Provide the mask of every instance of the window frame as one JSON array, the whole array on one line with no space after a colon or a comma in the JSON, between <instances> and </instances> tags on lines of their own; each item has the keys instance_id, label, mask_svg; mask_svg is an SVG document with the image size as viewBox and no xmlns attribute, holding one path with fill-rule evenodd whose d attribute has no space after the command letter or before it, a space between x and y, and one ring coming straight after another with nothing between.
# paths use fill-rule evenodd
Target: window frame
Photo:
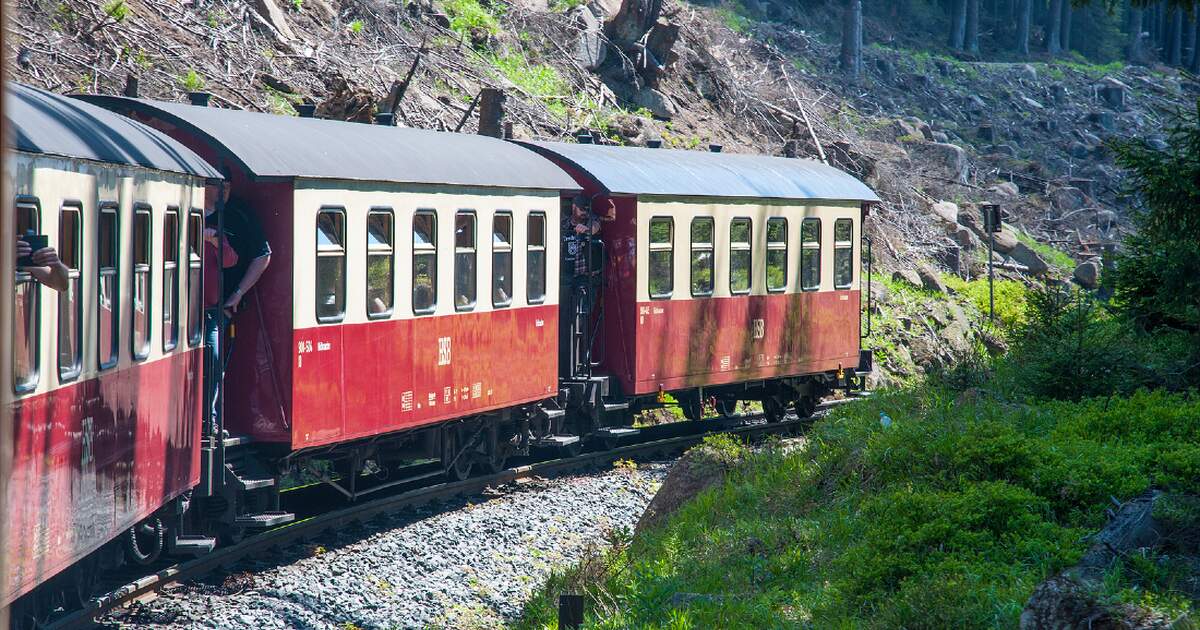
<instances>
[{"instance_id":1,"label":"window frame","mask_svg":"<svg viewBox=\"0 0 1200 630\"><path fill-rule=\"evenodd\" d=\"M767 222L767 228L764 235L765 241L764 278L764 285L768 293L781 293L786 291L788 287L788 274L789 226L788 217L768 217ZM770 271L772 266L770 262L771 252L782 250L784 260L782 265L783 275L783 281L781 285L772 287L770 280ZM770 236L772 223L783 223L783 242L772 242Z\"/></svg>"},{"instance_id":2,"label":"window frame","mask_svg":"<svg viewBox=\"0 0 1200 630\"><path fill-rule=\"evenodd\" d=\"M692 297L713 297L716 285L715 278L715 218L710 216L695 216L689 224L689 290ZM698 251L702 252L707 251L710 255L709 263L710 279L708 290L697 292L695 286L695 256ZM697 243L694 239L694 229L697 222L708 222L711 226L709 243Z\"/></svg>"},{"instance_id":3,"label":"window frame","mask_svg":"<svg viewBox=\"0 0 1200 630\"><path fill-rule=\"evenodd\" d=\"M170 352L179 347L180 333L179 327L180 321L179 295L180 277L180 233L179 224L180 208L176 206L168 206L164 212L162 225L163 249L160 262L160 276L164 284L163 291L163 302L160 309L160 321L163 325L161 329L163 335L162 348L164 353ZM174 281L169 289L165 286L168 266L167 247L166 237L168 233L167 226L168 219L173 216L175 220L174 232L175 236L174 249ZM165 322L167 298L172 301L174 320L172 327L172 337L168 338Z\"/></svg>"},{"instance_id":4,"label":"window frame","mask_svg":"<svg viewBox=\"0 0 1200 630\"><path fill-rule=\"evenodd\" d=\"M96 288L97 354L97 367L99 371L109 370L119 365L121 344L120 339L122 318L120 317L122 309L120 305L122 280L120 255L122 242L121 236L121 211L119 203L114 201L103 201L98 204L97 217ZM113 356L109 362L99 361L102 354L100 345L102 337L99 333L100 319L100 306L101 289L106 269L110 270L113 277L113 295L116 303L111 305L113 336L111 351ZM111 214L113 218L113 229L111 248L113 259L111 266L102 266L99 259L103 234L103 214Z\"/></svg>"},{"instance_id":5,"label":"window frame","mask_svg":"<svg viewBox=\"0 0 1200 630\"><path fill-rule=\"evenodd\" d=\"M204 266L204 257L206 244L204 234L206 228L204 210L196 208L190 208L187 214L188 219L185 229L184 250L188 257L187 265L188 279L188 305L187 340L190 347L198 347L204 338L205 322L204 285L205 281ZM198 243L199 256L197 262L191 259L191 246L193 236L193 219L198 219L199 230ZM200 308L196 316L199 321L191 322L192 313L190 307L193 291L199 291ZM199 269L199 281L194 287L191 281L191 273L193 269ZM218 240L218 258L221 258L220 244ZM218 272L223 271L219 268Z\"/></svg>"},{"instance_id":6,"label":"window frame","mask_svg":"<svg viewBox=\"0 0 1200 630\"><path fill-rule=\"evenodd\" d=\"M17 345L12 343L12 384L14 392L19 395L35 391L41 382L41 318L42 313L41 284L28 272L17 272L14 264L13 303L13 327L10 332L14 339L18 316L15 306L16 290L19 285L29 283L37 293L32 316L33 330L32 356L30 362L32 370L25 382L21 383L17 381L16 359ZM40 235L42 222L42 208L39 198L31 195L17 195L14 201L14 210L24 207L33 210L36 224L35 231ZM14 215L14 230L19 231Z\"/></svg>"},{"instance_id":7,"label":"window frame","mask_svg":"<svg viewBox=\"0 0 1200 630\"><path fill-rule=\"evenodd\" d=\"M497 210L492 214L491 260L492 281L491 286L493 308L508 308L514 304L515 284L515 261L514 263L516 228L514 214L511 210ZM509 253L509 259L507 273L511 290L506 301L497 302L495 298L497 276L496 271L496 253ZM509 224L507 248L498 250L495 237L497 218L506 217Z\"/></svg>"},{"instance_id":8,"label":"window frame","mask_svg":"<svg viewBox=\"0 0 1200 630\"><path fill-rule=\"evenodd\" d=\"M392 207L386 206L373 206L368 209L367 218L364 234L365 252L366 257L364 306L369 320L377 320L388 319L395 313L396 291L396 226L395 213ZM391 288L391 300L386 311L377 313L371 313L370 302L371 285L370 281L371 261L372 257L380 257L385 255L390 258L390 268L388 282ZM371 244L370 228L372 216L388 216L390 243L386 246Z\"/></svg>"},{"instance_id":9,"label":"window frame","mask_svg":"<svg viewBox=\"0 0 1200 630\"><path fill-rule=\"evenodd\" d=\"M750 295L753 290L753 239L753 219L748 216L740 216L731 218L729 225L729 289L731 295ZM745 289L734 289L734 251L749 251L749 267L747 271L747 285ZM734 224L745 223L747 227L747 238L745 242L736 242L733 238L733 230Z\"/></svg>"},{"instance_id":10,"label":"window frame","mask_svg":"<svg viewBox=\"0 0 1200 630\"><path fill-rule=\"evenodd\" d=\"M651 300L668 300L673 296L674 286L674 239L676 234L674 217L661 215L649 217L647 236L648 240L647 257L647 287L648 295ZM668 277L670 281L668 292L655 294L652 290L650 280L651 264L650 262L654 251L666 251L670 252L669 260L670 266ZM653 243L652 226L659 220L666 220L670 227L670 240L666 243Z\"/></svg>"},{"instance_id":11,"label":"window frame","mask_svg":"<svg viewBox=\"0 0 1200 630\"><path fill-rule=\"evenodd\" d=\"M851 289L853 285L854 273L854 222L852 218L843 217L835 220L834 227L834 286L835 290L842 290ZM837 259L839 251L848 251L847 255L850 260L850 269L849 278L845 284L838 282L838 270ZM850 225L850 240L842 241L837 240L838 229L838 225L847 223Z\"/></svg>"},{"instance_id":12,"label":"window frame","mask_svg":"<svg viewBox=\"0 0 1200 630\"><path fill-rule=\"evenodd\" d=\"M348 307L347 284L348 260L349 254L347 234L349 229L348 222L348 217L345 207L333 205L321 205L314 216L314 257L313 296L314 316L319 324L339 323L345 320ZM333 316L324 316L320 314L319 304L320 296L318 289L319 272L317 264L322 257L329 258L338 257L342 259L341 290L343 302L341 312ZM341 215L341 244L339 250L327 249L323 250L319 241L316 237L322 215L327 213Z\"/></svg>"},{"instance_id":13,"label":"window frame","mask_svg":"<svg viewBox=\"0 0 1200 630\"><path fill-rule=\"evenodd\" d=\"M153 209L151 205L145 202L134 202L132 210L133 214L131 224L131 242L134 246L131 252L131 272L132 286L136 285L140 265L146 267L142 270L147 276L145 303L147 327L145 345L141 350L136 345L136 335L134 330L135 320L133 310L135 306L131 291L130 312L130 321L131 325L130 344L131 355L134 361L145 361L151 354L153 331L153 312L152 307L154 302L153 279L154 256L152 247L154 242ZM147 232L145 236L145 247L147 262L141 265L137 262L136 249L138 214L146 215Z\"/></svg>"},{"instance_id":14,"label":"window frame","mask_svg":"<svg viewBox=\"0 0 1200 630\"><path fill-rule=\"evenodd\" d=\"M800 236L800 283L802 292L811 292L820 291L822 284L822 258L823 222L820 217L807 217L802 220ZM816 269L817 283L811 286L806 284L805 261L804 253L808 250L816 250ZM804 240L804 226L810 223L816 223L817 231L815 244Z\"/></svg>"},{"instance_id":15,"label":"window frame","mask_svg":"<svg viewBox=\"0 0 1200 630\"><path fill-rule=\"evenodd\" d=\"M471 312L478 306L478 251L479 231L478 214L474 209L466 208L461 208L455 211L455 231L453 257L453 279L452 296L454 303L455 312ZM458 275L458 255L467 251L460 252L457 240L457 224L460 216L470 216L472 221L472 248L461 248L465 250L469 249L474 261L474 279L474 295L472 300L467 304L459 306L458 301L458 289L457 285Z\"/></svg>"},{"instance_id":16,"label":"window frame","mask_svg":"<svg viewBox=\"0 0 1200 630\"><path fill-rule=\"evenodd\" d=\"M436 312L438 303L438 270L439 266L438 253L439 245L438 228L439 218L437 209L431 208L419 208L414 212L410 232L412 244L411 253L412 258L411 271L412 280L410 306L414 315L428 315ZM432 299L430 305L425 308L418 309L415 301L417 286L416 280L417 270L417 255L432 255L433 265L431 276ZM425 214L432 218L432 226L431 235L433 239L433 244L417 246L416 241L416 230L415 226L417 217Z\"/></svg>"},{"instance_id":17,"label":"window frame","mask_svg":"<svg viewBox=\"0 0 1200 630\"><path fill-rule=\"evenodd\" d=\"M548 291L547 276L547 269L548 265L547 256L548 220L546 211L529 211L526 222L526 303L532 305L545 303ZM542 251L541 276L541 282L542 291L541 295L535 298L530 291L531 284L528 280L529 266L532 252ZM530 236L532 234L531 223L536 216L541 218L541 246L533 245Z\"/></svg>"},{"instance_id":18,"label":"window frame","mask_svg":"<svg viewBox=\"0 0 1200 630\"><path fill-rule=\"evenodd\" d=\"M59 226L59 244L60 260L63 249L63 217L68 212L74 212L76 217L74 250L76 266L74 268L63 259L63 263L68 267L68 281L79 280L75 309L76 325L76 337L74 363L68 369L64 369L61 351L57 353L59 377L59 383L74 381L81 375L83 366L83 345L84 341L83 326L83 276L82 272L83 262L83 231L84 227L82 202L76 199L68 199L63 201L60 207ZM58 323L58 337L55 343L61 346L62 324L60 316ZM60 303L58 311L61 315L61 302L64 298L65 292L60 292L58 296Z\"/></svg>"}]
</instances>

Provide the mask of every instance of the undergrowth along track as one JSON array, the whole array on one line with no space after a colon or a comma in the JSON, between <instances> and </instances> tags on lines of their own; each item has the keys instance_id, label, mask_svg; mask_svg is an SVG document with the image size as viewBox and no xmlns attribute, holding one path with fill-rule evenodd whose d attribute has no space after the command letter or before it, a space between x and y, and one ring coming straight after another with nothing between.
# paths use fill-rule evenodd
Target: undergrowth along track
<instances>
[{"instance_id":1,"label":"undergrowth along track","mask_svg":"<svg viewBox=\"0 0 1200 630\"><path fill-rule=\"evenodd\" d=\"M472 477L462 481L433 484L345 506L253 535L234 545L221 548L195 559L153 568L153 572L126 581L112 590L92 600L89 606L69 613L47 625L47 629L58 630L96 627L98 618L106 613L162 588L168 584L198 578L274 548L305 541L328 531L368 521L378 516L454 497L479 494L486 489L537 476L561 474L606 465L618 460L662 456L677 453L700 442L707 436L724 433L741 436L750 440L770 435L788 435L798 433L809 426L812 418L791 418L778 423L765 423L763 414L746 414L723 419L673 423L642 429L642 442L606 450L512 467L495 474ZM820 410L845 401L832 401L820 405ZM690 430L686 435L676 435L680 430Z\"/></svg>"}]
</instances>

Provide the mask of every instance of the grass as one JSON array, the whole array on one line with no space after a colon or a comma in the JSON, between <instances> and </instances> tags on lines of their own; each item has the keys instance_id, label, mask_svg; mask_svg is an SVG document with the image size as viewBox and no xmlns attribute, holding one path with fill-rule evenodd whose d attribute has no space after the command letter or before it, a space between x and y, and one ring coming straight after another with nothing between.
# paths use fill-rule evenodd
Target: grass
<instances>
[{"instance_id":1,"label":"grass","mask_svg":"<svg viewBox=\"0 0 1200 630\"><path fill-rule=\"evenodd\" d=\"M189 69L187 73L177 77L178 82L186 91L195 92L203 90L206 84L205 78L194 69Z\"/></svg>"},{"instance_id":2,"label":"grass","mask_svg":"<svg viewBox=\"0 0 1200 630\"><path fill-rule=\"evenodd\" d=\"M551 113L562 118L566 117L568 110L564 100L572 91L568 82L560 75L556 69L549 65L532 63L523 52L506 52L489 56L491 63L501 75L527 94L544 102Z\"/></svg>"},{"instance_id":3,"label":"grass","mask_svg":"<svg viewBox=\"0 0 1200 630\"><path fill-rule=\"evenodd\" d=\"M1061 273L1071 273L1075 269L1076 263L1071 256L1049 244L1043 243L1018 229L1015 233L1017 239L1042 257L1049 265L1053 269Z\"/></svg>"},{"instance_id":4,"label":"grass","mask_svg":"<svg viewBox=\"0 0 1200 630\"><path fill-rule=\"evenodd\" d=\"M997 326L1000 331L1014 330L1025 323L1026 301L1027 287L1020 282L1015 280L997 280L994 284L994 289ZM989 314L990 299L988 282L986 278L967 281L955 275L945 273L942 277L947 287L966 299L985 317Z\"/></svg>"},{"instance_id":5,"label":"grass","mask_svg":"<svg viewBox=\"0 0 1200 630\"><path fill-rule=\"evenodd\" d=\"M492 9L485 7L477 0L443 0L443 6L450 19L450 28L464 37L469 38L474 30L482 31L490 36L496 35L500 29L497 13Z\"/></svg>"},{"instance_id":6,"label":"grass","mask_svg":"<svg viewBox=\"0 0 1200 630\"><path fill-rule=\"evenodd\" d=\"M1077 561L1087 546L1086 536L1104 523L1111 495L1126 500L1174 474L1166 460L1189 457L1200 437L1200 398L1187 394L1142 391L1124 399L1090 399L1077 402L1009 400L1000 391L960 391L937 385L890 392L838 409L815 425L806 448L796 453L770 448L745 458L723 485L706 491L673 515L665 527L647 532L587 565L590 576L575 568L558 572L527 606L519 628L554 628L556 596L565 589L589 596L589 628L675 628L752 627L775 628L1016 627L1023 604L1039 581ZM1163 600L1164 609L1186 604L1155 589L1152 580L1140 592ZM1131 597L1118 575L1111 596ZM881 411L894 420L887 430L878 422Z\"/></svg>"}]
</instances>

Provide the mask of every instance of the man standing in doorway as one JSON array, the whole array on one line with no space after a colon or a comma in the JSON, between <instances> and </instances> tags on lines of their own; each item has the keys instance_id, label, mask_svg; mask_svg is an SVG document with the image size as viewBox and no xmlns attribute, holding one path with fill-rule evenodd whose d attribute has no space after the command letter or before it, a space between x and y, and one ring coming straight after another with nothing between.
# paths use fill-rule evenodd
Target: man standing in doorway
<instances>
[{"instance_id":1,"label":"man standing in doorway","mask_svg":"<svg viewBox=\"0 0 1200 630\"><path fill-rule=\"evenodd\" d=\"M223 294L206 309L206 344L208 348L209 372L211 379L209 389L210 426L216 427L220 385L224 375L223 369L232 349L228 335L221 334L218 308L223 309L226 323L238 312L245 297L254 287L270 263L271 249L256 218L244 203L230 198L229 177L226 173L226 180L215 187L209 187L206 196L206 240L211 229L215 254L220 251ZM222 197L223 215L219 223L215 210L217 193ZM216 283L216 273L205 280ZM215 268L215 264L206 264L206 269ZM230 255L226 256L225 246L231 249ZM218 291L212 287L211 292L215 297ZM206 286L206 294L210 293L210 288Z\"/></svg>"}]
</instances>

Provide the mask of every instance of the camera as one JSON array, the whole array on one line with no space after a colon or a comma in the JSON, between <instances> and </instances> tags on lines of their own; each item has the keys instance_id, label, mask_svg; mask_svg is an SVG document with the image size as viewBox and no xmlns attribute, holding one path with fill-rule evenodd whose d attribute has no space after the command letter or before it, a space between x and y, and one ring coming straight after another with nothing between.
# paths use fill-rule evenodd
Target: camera
<instances>
[{"instance_id":1,"label":"camera","mask_svg":"<svg viewBox=\"0 0 1200 630\"><path fill-rule=\"evenodd\" d=\"M29 256L22 256L17 261L17 267L30 267L35 266L31 254L47 247L48 247L48 236L36 234L33 230L29 230L19 239L25 242L30 246L31 252Z\"/></svg>"}]
</instances>

